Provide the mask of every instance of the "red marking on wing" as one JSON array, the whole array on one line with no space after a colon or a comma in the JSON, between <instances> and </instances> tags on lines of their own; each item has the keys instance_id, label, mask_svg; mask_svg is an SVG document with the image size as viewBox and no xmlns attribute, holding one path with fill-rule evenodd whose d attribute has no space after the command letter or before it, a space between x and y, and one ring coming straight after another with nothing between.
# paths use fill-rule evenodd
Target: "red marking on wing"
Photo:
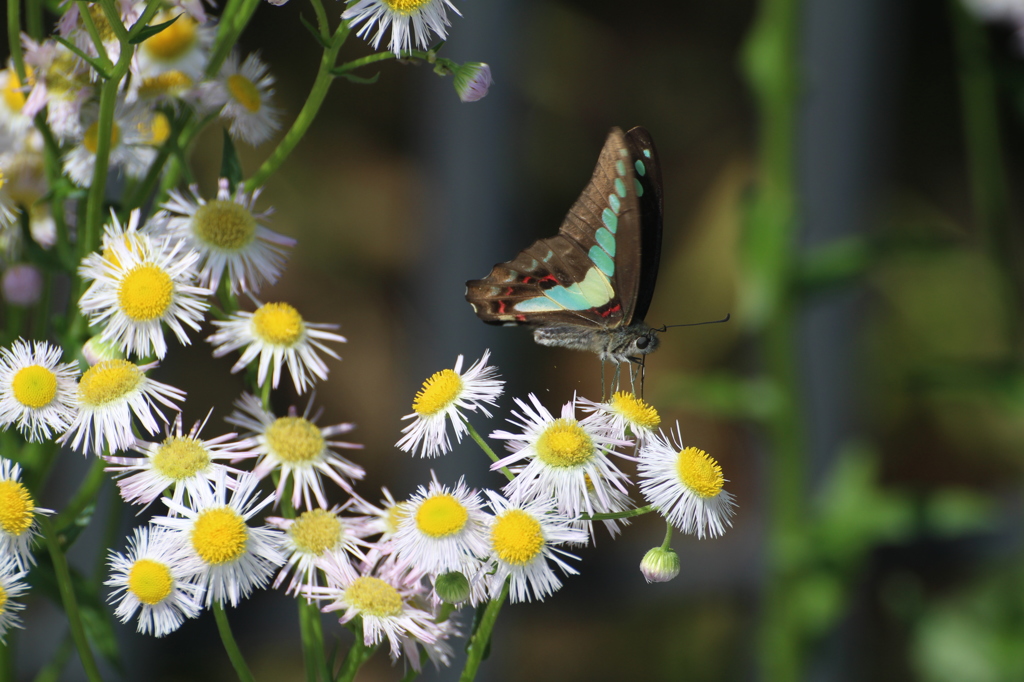
<instances>
[{"instance_id":1,"label":"red marking on wing","mask_svg":"<svg viewBox=\"0 0 1024 682\"><path fill-rule=\"evenodd\" d=\"M616 304L616 305L606 310L599 313L602 317L606 318L615 312L621 310L621 304Z\"/></svg>"},{"instance_id":2,"label":"red marking on wing","mask_svg":"<svg viewBox=\"0 0 1024 682\"><path fill-rule=\"evenodd\" d=\"M526 316L522 314L517 314L515 317L516 320L520 322L525 322L526 320Z\"/></svg>"},{"instance_id":3,"label":"red marking on wing","mask_svg":"<svg viewBox=\"0 0 1024 682\"><path fill-rule=\"evenodd\" d=\"M506 314L506 310L507 302L504 300L500 300L498 303L498 314Z\"/></svg>"},{"instance_id":4,"label":"red marking on wing","mask_svg":"<svg viewBox=\"0 0 1024 682\"><path fill-rule=\"evenodd\" d=\"M554 284L559 283L556 277L550 273L539 279L540 282L550 282Z\"/></svg>"},{"instance_id":5,"label":"red marking on wing","mask_svg":"<svg viewBox=\"0 0 1024 682\"><path fill-rule=\"evenodd\" d=\"M526 275L522 277L521 282L525 284L528 284L533 281L534 278L528 275Z\"/></svg>"},{"instance_id":6,"label":"red marking on wing","mask_svg":"<svg viewBox=\"0 0 1024 682\"><path fill-rule=\"evenodd\" d=\"M515 287L509 286L506 291L506 296L509 296L513 294L514 288Z\"/></svg>"}]
</instances>

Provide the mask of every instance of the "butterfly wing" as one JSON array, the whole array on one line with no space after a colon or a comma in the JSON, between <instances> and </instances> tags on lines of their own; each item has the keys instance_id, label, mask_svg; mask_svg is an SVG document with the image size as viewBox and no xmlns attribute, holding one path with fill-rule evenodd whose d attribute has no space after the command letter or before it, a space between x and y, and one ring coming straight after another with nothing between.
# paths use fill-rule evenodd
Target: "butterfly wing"
<instances>
[{"instance_id":1,"label":"butterfly wing","mask_svg":"<svg viewBox=\"0 0 1024 682\"><path fill-rule=\"evenodd\" d=\"M561 325L614 328L639 320L648 308L654 283L660 249L661 217L660 172L650 135L638 127L625 134L616 127L610 133L600 155L592 177L568 213L555 237L540 239L509 262L497 264L485 279L468 281L466 297L480 318L491 324ZM648 236L643 222L645 213L651 214L654 236ZM653 260L653 274L644 272Z\"/></svg>"}]
</instances>

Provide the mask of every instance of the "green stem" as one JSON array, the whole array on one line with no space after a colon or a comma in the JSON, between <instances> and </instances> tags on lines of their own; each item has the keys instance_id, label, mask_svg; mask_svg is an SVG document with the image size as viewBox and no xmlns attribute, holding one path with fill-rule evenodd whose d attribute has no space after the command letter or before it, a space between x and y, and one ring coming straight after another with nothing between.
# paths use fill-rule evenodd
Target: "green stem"
<instances>
[{"instance_id":1,"label":"green stem","mask_svg":"<svg viewBox=\"0 0 1024 682\"><path fill-rule=\"evenodd\" d=\"M264 382L260 387L261 397L261 403L264 409L270 411L270 407L271 385L272 377L267 375Z\"/></svg>"},{"instance_id":2,"label":"green stem","mask_svg":"<svg viewBox=\"0 0 1024 682\"><path fill-rule=\"evenodd\" d=\"M329 682L331 678L325 654L322 628L319 609L315 603L299 598L297 601L305 665L306 677L308 682L315 682L319 679Z\"/></svg>"},{"instance_id":3,"label":"green stem","mask_svg":"<svg viewBox=\"0 0 1024 682\"><path fill-rule=\"evenodd\" d=\"M662 550L667 550L671 549L671 540L673 532L673 528L671 524L666 522L666 530L665 537L663 543L661 547Z\"/></svg>"},{"instance_id":4,"label":"green stem","mask_svg":"<svg viewBox=\"0 0 1024 682\"><path fill-rule=\"evenodd\" d=\"M206 70L206 76L210 78L217 76L221 66L228 56L260 3L260 0L230 0L225 8L220 20L218 33L216 37L211 57Z\"/></svg>"},{"instance_id":5,"label":"green stem","mask_svg":"<svg viewBox=\"0 0 1024 682\"><path fill-rule=\"evenodd\" d=\"M319 110L334 78L332 74L337 58L337 54L347 38L349 31L347 24L343 21L338 27L328 48L324 50L316 78L304 105L288 131L268 158L263 163L255 174L246 181L244 187L246 192L251 192L264 184L269 176L279 168L308 130Z\"/></svg>"},{"instance_id":6,"label":"green stem","mask_svg":"<svg viewBox=\"0 0 1024 682\"><path fill-rule=\"evenodd\" d=\"M1011 292L1014 297L1013 310L1020 310L1024 302L1024 271L1019 265L1022 243L1011 216L1011 202L1000 130L998 93L985 30L963 5L961 0L949 0L948 5L955 43L960 90L960 103L971 187L974 216L987 247L994 261L1000 264L1012 285ZM1020 329L1020 316L1012 316L1013 347L1019 348L1024 331Z\"/></svg>"},{"instance_id":7,"label":"green stem","mask_svg":"<svg viewBox=\"0 0 1024 682\"><path fill-rule=\"evenodd\" d=\"M798 63L800 0L761 0L759 16L745 46L745 68L756 97L760 116L758 187L747 217L744 238L745 265L752 276L747 289L753 305L748 301L748 318L762 332L765 372L781 394L780 408L772 413L767 423L772 455L769 475L768 572L759 628L759 662L762 679L778 682L798 682L802 673L802 626L791 604L801 576L800 555L805 504L804 428L798 408L800 403L795 340L796 327L793 280L797 219L797 190L795 155L797 136L797 115L800 90Z\"/></svg>"},{"instance_id":8,"label":"green stem","mask_svg":"<svg viewBox=\"0 0 1024 682\"><path fill-rule=\"evenodd\" d=\"M12 61L19 79L22 84L26 84L26 74L23 53L20 38L21 19L20 12L20 0L8 0L7 5L7 28L8 42Z\"/></svg>"},{"instance_id":9,"label":"green stem","mask_svg":"<svg viewBox=\"0 0 1024 682\"><path fill-rule=\"evenodd\" d=\"M255 679L248 667L234 637L222 603L216 603L213 609L218 630L222 643L239 679L243 682L255 682Z\"/></svg>"},{"instance_id":10,"label":"green stem","mask_svg":"<svg viewBox=\"0 0 1024 682\"><path fill-rule=\"evenodd\" d=\"M92 41L97 52L97 61L103 68L103 70L109 73L113 65L107 53L101 36L96 26L89 9L89 3L82 0L76 0L80 17Z\"/></svg>"},{"instance_id":11,"label":"green stem","mask_svg":"<svg viewBox=\"0 0 1024 682\"><path fill-rule=\"evenodd\" d=\"M89 470L75 494L65 507L53 520L53 525L58 529L64 529L73 523L87 506L94 503L98 491L105 481L104 471L105 461L99 457L94 457Z\"/></svg>"},{"instance_id":12,"label":"green stem","mask_svg":"<svg viewBox=\"0 0 1024 682\"><path fill-rule=\"evenodd\" d=\"M463 423L466 426L471 437L481 448L494 463L499 462L499 458L470 423L465 416L460 415ZM502 467L500 470L510 482L515 477L507 467Z\"/></svg>"},{"instance_id":13,"label":"green stem","mask_svg":"<svg viewBox=\"0 0 1024 682\"><path fill-rule=\"evenodd\" d=\"M357 623L352 629L355 635L355 639L352 647L347 654L343 662L337 678L337 682L352 682L362 665L372 657L376 650L377 646L367 646L364 642L364 637L361 625Z\"/></svg>"},{"instance_id":14,"label":"green stem","mask_svg":"<svg viewBox=\"0 0 1024 682\"><path fill-rule=\"evenodd\" d=\"M582 514L579 520L590 521L599 521L638 517L655 511L653 504L640 508L611 513L600 513L592 515Z\"/></svg>"},{"instance_id":15,"label":"green stem","mask_svg":"<svg viewBox=\"0 0 1024 682\"><path fill-rule=\"evenodd\" d=\"M419 59L433 64L437 58L433 52L429 52L414 50L400 55L394 52L382 52L369 55L343 64L335 70L336 74L346 73L371 64L394 59Z\"/></svg>"},{"instance_id":16,"label":"green stem","mask_svg":"<svg viewBox=\"0 0 1024 682\"><path fill-rule=\"evenodd\" d=\"M43 0L27 0L26 9L26 21L27 31L30 37L37 41L41 41L44 36L43 13L44 15Z\"/></svg>"},{"instance_id":17,"label":"green stem","mask_svg":"<svg viewBox=\"0 0 1024 682\"><path fill-rule=\"evenodd\" d=\"M489 602L476 630L472 635L467 646L467 659L463 670L458 682L473 682L485 654L488 649L493 629L500 611L508 596L511 578L507 578L503 586L502 591L499 597Z\"/></svg>"},{"instance_id":18,"label":"green stem","mask_svg":"<svg viewBox=\"0 0 1024 682\"><path fill-rule=\"evenodd\" d=\"M326 41L330 38L329 24L326 12L321 1L322 0L309 0L312 6L316 15L318 28L321 38Z\"/></svg>"},{"instance_id":19,"label":"green stem","mask_svg":"<svg viewBox=\"0 0 1024 682\"><path fill-rule=\"evenodd\" d=\"M53 523L47 517L39 517L40 528L45 539L52 561L64 610L67 616L70 630L76 646L84 670L90 682L101 682L102 678L91 650L86 635L73 586L67 559L62 549Z\"/></svg>"}]
</instances>

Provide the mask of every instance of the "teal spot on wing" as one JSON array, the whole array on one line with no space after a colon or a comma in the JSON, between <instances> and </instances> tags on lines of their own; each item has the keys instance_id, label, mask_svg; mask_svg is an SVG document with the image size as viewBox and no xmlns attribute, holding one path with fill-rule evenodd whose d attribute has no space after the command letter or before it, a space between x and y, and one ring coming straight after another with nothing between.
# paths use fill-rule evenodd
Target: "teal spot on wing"
<instances>
[{"instance_id":1,"label":"teal spot on wing","mask_svg":"<svg viewBox=\"0 0 1024 682\"><path fill-rule=\"evenodd\" d=\"M647 158L651 158L651 151L648 149L644 149L643 151L643 155Z\"/></svg>"},{"instance_id":2,"label":"teal spot on wing","mask_svg":"<svg viewBox=\"0 0 1024 682\"><path fill-rule=\"evenodd\" d=\"M616 161L616 168L619 175L622 176L626 174L626 168L625 164L622 160Z\"/></svg>"},{"instance_id":3,"label":"teal spot on wing","mask_svg":"<svg viewBox=\"0 0 1024 682\"><path fill-rule=\"evenodd\" d=\"M634 165L637 173L641 176L644 176L646 173L646 169L645 165L642 160L636 160Z\"/></svg>"},{"instance_id":4,"label":"teal spot on wing","mask_svg":"<svg viewBox=\"0 0 1024 682\"><path fill-rule=\"evenodd\" d=\"M641 184L637 178L633 178L635 191L638 197L643 196L644 191Z\"/></svg>"},{"instance_id":5,"label":"teal spot on wing","mask_svg":"<svg viewBox=\"0 0 1024 682\"><path fill-rule=\"evenodd\" d=\"M608 278L599 267L589 268L583 280L572 284L567 287L559 285L546 290L544 295L520 301L513 306L513 311L522 313L539 312L549 312L563 309L572 310L583 310L598 307L605 304L615 296L614 291Z\"/></svg>"},{"instance_id":6,"label":"teal spot on wing","mask_svg":"<svg viewBox=\"0 0 1024 682\"><path fill-rule=\"evenodd\" d=\"M625 198L626 194L626 188L621 178L616 178L614 181L615 190L619 197Z\"/></svg>"},{"instance_id":7,"label":"teal spot on wing","mask_svg":"<svg viewBox=\"0 0 1024 682\"><path fill-rule=\"evenodd\" d=\"M613 194L608 196L609 203L611 207L615 214L618 214L620 207L620 203L619 198Z\"/></svg>"},{"instance_id":8,"label":"teal spot on wing","mask_svg":"<svg viewBox=\"0 0 1024 682\"><path fill-rule=\"evenodd\" d=\"M616 244L615 237L607 230L603 228L599 228L595 233L595 239L600 246L605 251L611 256L615 256L616 250Z\"/></svg>"},{"instance_id":9,"label":"teal spot on wing","mask_svg":"<svg viewBox=\"0 0 1024 682\"><path fill-rule=\"evenodd\" d=\"M553 252L550 250L548 250L546 255L544 256L543 260L544 262L548 262L551 260L553 256Z\"/></svg>"},{"instance_id":10,"label":"teal spot on wing","mask_svg":"<svg viewBox=\"0 0 1024 682\"><path fill-rule=\"evenodd\" d=\"M602 212L602 221L609 231L613 233L617 232L617 217L613 211L609 208L605 208Z\"/></svg>"},{"instance_id":11,"label":"teal spot on wing","mask_svg":"<svg viewBox=\"0 0 1024 682\"><path fill-rule=\"evenodd\" d=\"M605 275L611 277L614 273L614 261L599 245L593 245L590 249L588 254L591 260Z\"/></svg>"},{"instance_id":12,"label":"teal spot on wing","mask_svg":"<svg viewBox=\"0 0 1024 682\"><path fill-rule=\"evenodd\" d=\"M564 306L559 305L546 295L523 300L517 303L513 307L513 311L526 313L531 312L550 312L564 309ZM553 289L547 292L549 295Z\"/></svg>"}]
</instances>

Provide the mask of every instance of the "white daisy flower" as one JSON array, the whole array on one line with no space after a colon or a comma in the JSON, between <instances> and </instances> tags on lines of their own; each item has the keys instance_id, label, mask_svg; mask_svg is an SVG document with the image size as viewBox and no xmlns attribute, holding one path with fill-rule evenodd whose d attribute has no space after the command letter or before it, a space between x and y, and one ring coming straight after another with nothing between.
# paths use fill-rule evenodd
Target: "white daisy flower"
<instances>
[{"instance_id":1,"label":"white daisy flower","mask_svg":"<svg viewBox=\"0 0 1024 682\"><path fill-rule=\"evenodd\" d=\"M450 0L347 0L349 5L342 15L342 19L353 27L363 23L356 34L365 39L376 25L376 33L370 42L376 50L390 25L391 35L388 49L395 53L410 51L415 46L420 49L428 49L432 32L441 40L445 40L447 28L450 24L447 15L447 8L462 16Z\"/></svg>"},{"instance_id":2,"label":"white daisy flower","mask_svg":"<svg viewBox=\"0 0 1024 682\"><path fill-rule=\"evenodd\" d=\"M177 411L181 409L173 402L183 400L185 393L179 389L148 378L145 373L158 364L137 365L127 360L109 360L98 363L85 372L79 381L77 394L78 412L68 431L57 442L63 444L70 442L71 449L101 455L105 445L111 453L129 448L136 442L132 429L133 414L148 434L156 433L159 429L153 412L166 424L167 420L157 404Z\"/></svg>"},{"instance_id":3,"label":"white daisy flower","mask_svg":"<svg viewBox=\"0 0 1024 682\"><path fill-rule=\"evenodd\" d=\"M22 435L31 442L42 442L66 431L74 420L75 408L76 381L79 374L76 362L61 363L62 348L38 341L30 343L18 338L10 348L0 348L0 426L5 427L14 424Z\"/></svg>"},{"instance_id":4,"label":"white daisy flower","mask_svg":"<svg viewBox=\"0 0 1024 682\"><path fill-rule=\"evenodd\" d=\"M220 108L220 117L230 122L229 133L234 138L255 146L267 141L280 126L280 111L270 104L274 91L272 87L275 79L268 73L268 68L255 53L248 55L240 67L238 53L232 53L225 61L216 80L203 84L201 99L204 106L212 110Z\"/></svg>"},{"instance_id":5,"label":"white daisy flower","mask_svg":"<svg viewBox=\"0 0 1024 682\"><path fill-rule=\"evenodd\" d=\"M437 670L451 665L454 657L454 650L450 641L463 635L456 620L456 614L452 613L442 622L435 622L430 630L434 641L426 642L410 636L400 637L403 655L412 669L418 672L422 671L421 650L425 653Z\"/></svg>"},{"instance_id":6,"label":"white daisy flower","mask_svg":"<svg viewBox=\"0 0 1024 682\"><path fill-rule=\"evenodd\" d=\"M276 470L280 471L276 494L279 503L288 479L292 480L292 505L297 508L302 504L308 509L313 508L312 497L320 507L328 506L321 476L327 476L346 492L353 493L351 481L362 479L365 475L364 469L336 453L333 448L362 449L363 445L330 439L354 429L354 424L344 423L322 428L315 424L321 414L310 415L313 401L311 397L302 416L298 416L294 407L290 407L288 416L278 417L264 409L259 399L248 393L233 403L237 409L226 418L227 422L242 429L242 435L251 439L252 455L258 459L252 473L261 479Z\"/></svg>"},{"instance_id":7,"label":"white daisy flower","mask_svg":"<svg viewBox=\"0 0 1024 682\"><path fill-rule=\"evenodd\" d=\"M156 14L149 25L157 25L171 20L175 21L158 33L141 42L133 58L133 77L141 80L153 78L168 73L175 73L184 76L194 82L200 81L203 77L216 31L213 25L204 25L187 14L166 10Z\"/></svg>"},{"instance_id":8,"label":"white daisy flower","mask_svg":"<svg viewBox=\"0 0 1024 682\"><path fill-rule=\"evenodd\" d=\"M393 557L401 564L432 576L451 571L462 571L469 561L488 555L488 517L482 508L483 503L478 493L469 489L462 478L453 488L440 484L432 471L429 486L420 486L415 494L408 501L405 514L393 539Z\"/></svg>"},{"instance_id":9,"label":"white daisy flower","mask_svg":"<svg viewBox=\"0 0 1024 682\"><path fill-rule=\"evenodd\" d=\"M197 186L191 185L187 194L171 190L167 201L152 222L154 232L168 238L185 240L189 247L200 253L199 280L201 285L216 290L226 269L231 293L257 293L265 284L275 284L283 270L287 250L295 245L295 240L271 231L264 224L273 210L255 213L253 208L261 190L248 194L240 187L231 195L227 179L219 180L217 198L208 202L199 195Z\"/></svg>"},{"instance_id":10,"label":"white daisy flower","mask_svg":"<svg viewBox=\"0 0 1024 682\"><path fill-rule=\"evenodd\" d=\"M34 75L31 70L26 73L27 84L22 83L10 60L8 60L8 68L0 70L0 127L16 138L25 135L33 126L32 116L27 115L25 107L28 93L34 81Z\"/></svg>"},{"instance_id":11,"label":"white daisy flower","mask_svg":"<svg viewBox=\"0 0 1024 682\"><path fill-rule=\"evenodd\" d=\"M340 561L329 559L321 564L328 583L327 587L310 587L305 594L308 598L331 601L322 611L344 611L338 622L345 624L357 617L361 618L365 646L376 646L388 638L392 660L399 656L403 637L413 637L421 642L432 643L438 639L438 628L431 613L414 605L413 599L423 593L422 583L407 572L392 570L378 566L359 575L353 575Z\"/></svg>"},{"instance_id":12,"label":"white daisy flower","mask_svg":"<svg viewBox=\"0 0 1024 682\"><path fill-rule=\"evenodd\" d=\"M88 254L81 261L78 270L82 279L92 282L105 276L108 271L122 266L114 251L115 246L132 252L138 260L148 260L157 249L149 232L140 230L140 211L135 210L130 213L127 224L122 224L116 214L111 211L111 222L104 226L104 233L101 238L101 247L99 251Z\"/></svg>"},{"instance_id":13,"label":"white daisy flower","mask_svg":"<svg viewBox=\"0 0 1024 682\"><path fill-rule=\"evenodd\" d=\"M140 177L146 172L156 155L156 150L150 146L147 128L149 113L145 107L119 100L115 106L114 117L109 150L108 167L110 171L120 170L130 177ZM78 141L65 156L64 171L73 182L82 187L87 187L92 183L99 142L99 111L97 103L92 102L82 106L78 128L72 136Z\"/></svg>"},{"instance_id":14,"label":"white daisy flower","mask_svg":"<svg viewBox=\"0 0 1024 682\"><path fill-rule=\"evenodd\" d=\"M22 628L23 626L18 612L26 607L19 601L14 601L27 592L28 587L24 580L28 573L24 566L20 565L13 556L1 556L0 561L0 643L4 643L7 632L12 628Z\"/></svg>"},{"instance_id":15,"label":"white daisy flower","mask_svg":"<svg viewBox=\"0 0 1024 682\"><path fill-rule=\"evenodd\" d=\"M32 551L32 545L38 535L38 524L36 516L42 514L46 515L53 514L52 510L36 507L31 493L25 485L20 481L21 467L7 459L0 458L0 557L14 561L20 568L26 568L36 563Z\"/></svg>"},{"instance_id":16,"label":"white daisy flower","mask_svg":"<svg viewBox=\"0 0 1024 682\"><path fill-rule=\"evenodd\" d=\"M256 490L260 479L250 474L242 474L228 501L226 477L220 477L212 489L197 488L198 494L185 506L167 498L162 499L173 515L152 518L152 523L172 530L191 556L197 558L202 568L195 581L205 588L205 606L230 604L233 608L255 588L265 586L276 568L284 564L285 558L279 550L282 532L265 526L251 527L246 523L273 500L273 496L259 502Z\"/></svg>"},{"instance_id":17,"label":"white daisy flower","mask_svg":"<svg viewBox=\"0 0 1024 682\"><path fill-rule=\"evenodd\" d=\"M661 423L661 419L656 409L642 399L631 393L624 391L617 391L606 403L599 403L583 398L579 399L582 410L590 412L601 412L607 415L611 424L620 438L628 437L627 428L632 436L641 441L655 434Z\"/></svg>"},{"instance_id":18,"label":"white daisy flower","mask_svg":"<svg viewBox=\"0 0 1024 682\"><path fill-rule=\"evenodd\" d=\"M491 579L492 599L501 594L506 579L510 578L509 600L513 603L537 599L541 600L557 591L562 584L551 565L556 565L566 576L579 573L562 558L579 558L558 548L559 544L583 544L587 541L584 531L573 527L569 519L555 513L554 500L536 500L525 503L515 503L486 488L484 492L494 515L489 532L490 554L497 567Z\"/></svg>"},{"instance_id":19,"label":"white daisy flower","mask_svg":"<svg viewBox=\"0 0 1024 682\"><path fill-rule=\"evenodd\" d=\"M517 398L515 402L520 408L509 421L522 429L520 433L495 431L490 438L508 440L507 447L514 453L492 464L492 471L526 461L525 465L514 466L512 470L517 476L504 487L505 494L515 501L553 498L556 502L559 513L574 519L585 513L590 515L614 507L612 490L626 495L627 476L620 471L611 459L612 455L629 460L633 458L619 452L614 448L629 446L632 442L618 437L605 414L597 413L579 421L575 418L577 401L575 397L563 406L560 417L556 418L542 405L535 395L529 394L531 405Z\"/></svg>"},{"instance_id":20,"label":"white daisy flower","mask_svg":"<svg viewBox=\"0 0 1024 682\"><path fill-rule=\"evenodd\" d=\"M497 379L497 368L487 364L490 350L485 350L483 356L462 374L463 357L460 353L453 369L443 369L426 379L414 399L412 406L414 412L402 418L415 420L402 429L403 436L395 446L406 452L419 451L420 457L434 457L450 452L452 448L447 431L447 425L450 420L458 443L468 431L461 410L480 410L487 418L492 416L486 405L493 406L502 393L504 381Z\"/></svg>"},{"instance_id":21,"label":"white daisy flower","mask_svg":"<svg viewBox=\"0 0 1024 682\"><path fill-rule=\"evenodd\" d=\"M74 43L80 50L93 57L99 56L96 47L79 13L80 7L79 3L69 3L63 10L62 14L55 27L60 36ZM111 62L117 63L120 53L120 41L107 19L106 13L100 3L87 3L81 6L87 8L100 37L103 48ZM132 26L141 16L145 5L134 0L116 0L115 4L120 18L124 26Z\"/></svg>"},{"instance_id":22,"label":"white daisy flower","mask_svg":"<svg viewBox=\"0 0 1024 682\"><path fill-rule=\"evenodd\" d=\"M172 487L171 500L182 505L185 493L190 499L197 496L199 488L209 489L220 476L225 476L227 487L234 488L234 481L230 475L239 476L243 471L218 462L218 460L232 460L252 454L244 443L238 442L236 433L228 433L208 440L199 437L208 419L195 424L186 435L183 431L181 413L175 417L174 427L167 427L165 439L159 443L137 441L131 448L145 456L127 457L105 456L106 461L115 465L104 469L115 473L122 497L127 503L148 505L168 489Z\"/></svg>"},{"instance_id":23,"label":"white daisy flower","mask_svg":"<svg viewBox=\"0 0 1024 682\"><path fill-rule=\"evenodd\" d=\"M397 501L386 487L382 487L382 493L385 497L380 502L380 506L375 505L358 496L354 498L353 510L358 513L366 515L371 536L379 535L377 546L389 545L391 539L397 531L402 520L408 513L408 501Z\"/></svg>"},{"instance_id":24,"label":"white daisy flower","mask_svg":"<svg viewBox=\"0 0 1024 682\"><path fill-rule=\"evenodd\" d=\"M31 118L46 108L47 121L55 135L62 140L74 134L78 124L81 107L89 98L93 91L90 81L90 67L69 49L54 40L47 40L37 43L23 34L24 55L25 63L33 68L35 77L24 106L24 113Z\"/></svg>"},{"instance_id":25,"label":"white daisy flower","mask_svg":"<svg viewBox=\"0 0 1024 682\"><path fill-rule=\"evenodd\" d=\"M331 555L338 562L340 570L354 558L366 562L366 556L362 548L370 548L372 544L365 540L371 533L367 518L341 516L340 512L352 504L351 500L343 506L335 506L330 509L312 509L304 512L294 519L267 517L268 524L285 532L282 547L288 558L275 579L273 587L278 588L291 574L286 593L298 595L304 586L319 585L319 564ZM355 570L350 568L355 578Z\"/></svg>"},{"instance_id":26,"label":"white daisy flower","mask_svg":"<svg viewBox=\"0 0 1024 682\"><path fill-rule=\"evenodd\" d=\"M134 529L126 554L110 551L108 561L111 576L104 584L114 588L107 600L116 606L114 615L124 624L139 610L137 632L161 637L178 629L186 618L196 618L201 611L202 588L193 581L201 566L198 561L187 553L183 544L175 541L172 533L162 528L139 527Z\"/></svg>"},{"instance_id":27,"label":"white daisy flower","mask_svg":"<svg viewBox=\"0 0 1024 682\"><path fill-rule=\"evenodd\" d=\"M699 538L721 536L731 524L736 505L733 496L722 488L726 480L718 462L704 451L694 447L683 447L679 423L669 437L661 433L644 442L640 449L638 471L640 489L646 500L675 527L685 533L695 533Z\"/></svg>"},{"instance_id":28,"label":"white daisy flower","mask_svg":"<svg viewBox=\"0 0 1024 682\"><path fill-rule=\"evenodd\" d=\"M160 243L150 248L140 249L121 239L110 243L109 256L102 257L100 272L78 303L80 308L88 317L91 325L102 326L101 340L116 343L128 354L140 357L154 354L161 359L167 354L167 344L163 334L165 324L183 346L190 343L185 327L198 331L209 304L199 298L210 294L209 290L191 285L194 278L194 267L199 259L199 254L186 248L182 242ZM83 277L94 273L91 261L80 270Z\"/></svg>"},{"instance_id":29,"label":"white daisy flower","mask_svg":"<svg viewBox=\"0 0 1024 682\"><path fill-rule=\"evenodd\" d=\"M323 342L346 342L345 337L325 330L337 329L339 325L306 322L294 307L286 303L260 303L255 312L237 311L227 320L215 320L211 322L218 330L206 340L215 346L213 356L220 357L244 347L240 358L231 369L232 373L240 371L258 358L257 383L262 386L272 365L272 388L278 388L282 366L287 366L297 393L302 394L314 383L313 376L325 381L329 370L317 351L339 360L339 356Z\"/></svg>"}]
</instances>

